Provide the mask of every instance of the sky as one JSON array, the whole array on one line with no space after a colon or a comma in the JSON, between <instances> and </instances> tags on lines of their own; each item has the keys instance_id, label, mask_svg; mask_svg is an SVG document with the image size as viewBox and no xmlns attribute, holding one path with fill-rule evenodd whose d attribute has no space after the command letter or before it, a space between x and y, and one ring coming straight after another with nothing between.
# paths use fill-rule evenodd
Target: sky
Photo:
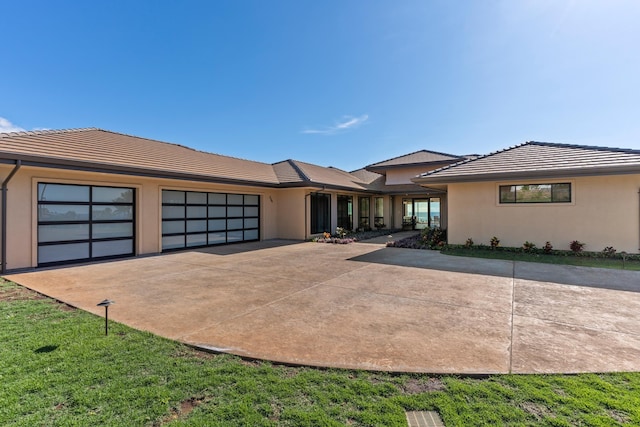
<instances>
[{"instance_id":1,"label":"sky","mask_svg":"<svg viewBox=\"0 0 640 427\"><path fill-rule=\"evenodd\" d=\"M310 1L222 0L200 1L136 0L72 1L0 0L0 131L10 131L94 127L188 146L199 150L270 163L291 159L350 170L422 149L454 154L485 154L530 140L640 149L640 0L442 0L340 0Z\"/></svg>"}]
</instances>

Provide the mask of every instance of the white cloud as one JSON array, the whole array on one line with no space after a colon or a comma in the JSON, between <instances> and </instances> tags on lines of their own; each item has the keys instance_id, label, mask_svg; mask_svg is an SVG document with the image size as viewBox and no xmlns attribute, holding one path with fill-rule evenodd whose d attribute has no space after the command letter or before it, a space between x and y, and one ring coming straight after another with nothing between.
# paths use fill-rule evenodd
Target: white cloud
<instances>
[{"instance_id":1,"label":"white cloud","mask_svg":"<svg viewBox=\"0 0 640 427\"><path fill-rule=\"evenodd\" d=\"M15 125L8 120L2 117L0 117L0 133L17 132L24 131L26 130Z\"/></svg>"},{"instance_id":2,"label":"white cloud","mask_svg":"<svg viewBox=\"0 0 640 427\"><path fill-rule=\"evenodd\" d=\"M306 134L323 134L328 135L333 134L350 129L356 128L368 120L369 116L365 114L358 117L348 116L343 116L341 120L336 123L332 126L324 128L318 129L307 129L302 131L301 133Z\"/></svg>"}]
</instances>

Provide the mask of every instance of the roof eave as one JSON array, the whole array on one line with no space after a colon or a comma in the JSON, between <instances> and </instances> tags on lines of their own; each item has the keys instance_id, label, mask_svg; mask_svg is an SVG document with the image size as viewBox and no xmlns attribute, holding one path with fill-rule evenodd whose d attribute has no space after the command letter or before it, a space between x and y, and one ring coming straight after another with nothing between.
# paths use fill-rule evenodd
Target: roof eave
<instances>
[{"instance_id":1,"label":"roof eave","mask_svg":"<svg viewBox=\"0 0 640 427\"><path fill-rule=\"evenodd\" d=\"M521 179L562 178L615 175L640 174L640 166L623 166L621 167L601 167L574 169L562 169L531 171L522 171L507 173L495 173L466 175L448 176L437 176L437 172L432 176L420 176L410 179L415 183L419 185L430 184L442 184L472 182L480 182L506 180Z\"/></svg>"},{"instance_id":2,"label":"roof eave","mask_svg":"<svg viewBox=\"0 0 640 427\"><path fill-rule=\"evenodd\" d=\"M212 182L233 185L246 185L270 188L276 188L280 187L280 183L260 181L233 179L235 178L220 177L158 170L115 165L76 161L61 159L43 159L36 156L18 155L13 155L9 156L3 155L0 163L12 163L16 160L21 160L23 166L73 170L100 173L126 175L150 177L152 178L185 180L201 182Z\"/></svg>"}]
</instances>

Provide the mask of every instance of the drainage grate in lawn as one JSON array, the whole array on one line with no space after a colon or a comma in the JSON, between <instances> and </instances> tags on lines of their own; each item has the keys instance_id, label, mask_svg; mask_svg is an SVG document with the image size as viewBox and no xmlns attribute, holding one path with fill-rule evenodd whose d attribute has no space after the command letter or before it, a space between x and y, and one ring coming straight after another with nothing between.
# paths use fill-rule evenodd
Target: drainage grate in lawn
<instances>
[{"instance_id":1,"label":"drainage grate in lawn","mask_svg":"<svg viewBox=\"0 0 640 427\"><path fill-rule=\"evenodd\" d=\"M438 413L434 411L408 411L410 412L405 412L408 424L409 427L445 427Z\"/></svg>"}]
</instances>

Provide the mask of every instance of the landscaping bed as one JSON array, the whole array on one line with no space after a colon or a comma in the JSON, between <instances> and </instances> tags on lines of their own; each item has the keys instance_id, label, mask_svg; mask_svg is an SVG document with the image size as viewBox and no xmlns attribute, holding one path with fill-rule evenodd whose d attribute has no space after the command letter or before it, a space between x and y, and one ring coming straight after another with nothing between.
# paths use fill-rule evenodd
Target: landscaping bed
<instances>
[{"instance_id":1,"label":"landscaping bed","mask_svg":"<svg viewBox=\"0 0 640 427\"><path fill-rule=\"evenodd\" d=\"M312 242L324 243L343 244L347 244L359 241L366 240L382 236L388 235L399 230L384 229L353 232L338 228L334 234L326 232L321 236L312 238Z\"/></svg>"},{"instance_id":2,"label":"landscaping bed","mask_svg":"<svg viewBox=\"0 0 640 427\"><path fill-rule=\"evenodd\" d=\"M446 231L437 229L425 229L422 233L403 239L387 243L388 247L438 250L442 253L447 255L494 259L558 264L604 268L636 270L640 270L640 254L629 254L617 251L611 247L606 247L601 252L583 251L585 244L578 241L569 242L573 250L555 250L548 241L541 249L529 242L524 242L522 247L506 247L500 246L500 241L497 237L493 237L488 245L476 244L469 238L465 245L450 245L445 242L446 236Z\"/></svg>"}]
</instances>

